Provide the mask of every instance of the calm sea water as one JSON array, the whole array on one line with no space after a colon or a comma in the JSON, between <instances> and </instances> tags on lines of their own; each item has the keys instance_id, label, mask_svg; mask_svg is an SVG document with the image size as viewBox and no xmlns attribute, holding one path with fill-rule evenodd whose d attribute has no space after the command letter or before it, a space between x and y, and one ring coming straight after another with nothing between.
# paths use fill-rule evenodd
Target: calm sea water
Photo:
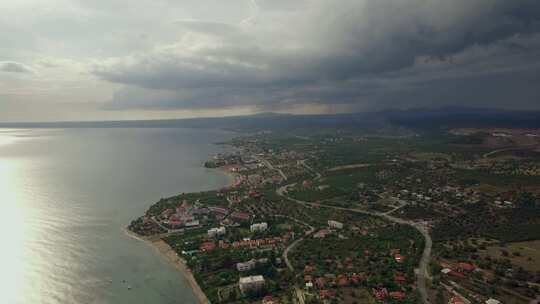
<instances>
[{"instance_id":1,"label":"calm sea water","mask_svg":"<svg viewBox=\"0 0 540 304\"><path fill-rule=\"evenodd\" d=\"M70 129L14 130L0 129L0 204L1 208L0 229L0 303L196 303L185 279L148 245L126 236L121 229L132 219L142 214L151 203L162 197L184 192L219 188L229 182L229 178L219 172L202 168L201 164L211 155L224 149L212 143L233 137L231 133L185 129Z\"/></svg>"}]
</instances>

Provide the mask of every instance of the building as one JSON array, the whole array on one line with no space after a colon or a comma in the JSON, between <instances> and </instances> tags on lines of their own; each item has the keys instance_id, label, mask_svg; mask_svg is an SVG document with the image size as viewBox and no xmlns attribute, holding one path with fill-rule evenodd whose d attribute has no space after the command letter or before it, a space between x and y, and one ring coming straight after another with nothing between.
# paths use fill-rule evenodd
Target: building
<instances>
[{"instance_id":1,"label":"building","mask_svg":"<svg viewBox=\"0 0 540 304\"><path fill-rule=\"evenodd\" d=\"M394 257L395 261L399 263L403 263L406 259L406 257L400 254L395 254Z\"/></svg>"},{"instance_id":2,"label":"building","mask_svg":"<svg viewBox=\"0 0 540 304\"><path fill-rule=\"evenodd\" d=\"M263 298L262 303L263 304L278 304L279 302L279 300L275 299L271 296L267 296Z\"/></svg>"},{"instance_id":3,"label":"building","mask_svg":"<svg viewBox=\"0 0 540 304\"><path fill-rule=\"evenodd\" d=\"M228 210L224 208L216 207L210 206L212 207L208 207L208 209L210 212L219 214L226 215L229 213L229 210Z\"/></svg>"},{"instance_id":4,"label":"building","mask_svg":"<svg viewBox=\"0 0 540 304\"><path fill-rule=\"evenodd\" d=\"M329 220L328 223L328 225L330 228L341 229L343 228L343 223L337 222L338 221Z\"/></svg>"},{"instance_id":5,"label":"building","mask_svg":"<svg viewBox=\"0 0 540 304\"><path fill-rule=\"evenodd\" d=\"M224 227L221 227L217 228L213 228L209 230L208 231L208 237L212 238L224 235L226 234L226 228Z\"/></svg>"},{"instance_id":6,"label":"building","mask_svg":"<svg viewBox=\"0 0 540 304\"><path fill-rule=\"evenodd\" d=\"M246 221L250 219L251 218L250 214L249 214L242 212L234 211L236 212L231 213L230 218L233 219L241 221Z\"/></svg>"},{"instance_id":7,"label":"building","mask_svg":"<svg viewBox=\"0 0 540 304\"><path fill-rule=\"evenodd\" d=\"M459 297L458 296L454 296L449 300L448 304L465 304L463 300Z\"/></svg>"},{"instance_id":8,"label":"building","mask_svg":"<svg viewBox=\"0 0 540 304\"><path fill-rule=\"evenodd\" d=\"M472 264L464 262L459 262L457 266L458 270L462 271L463 272L471 272L475 270L476 268L477 267Z\"/></svg>"},{"instance_id":9,"label":"building","mask_svg":"<svg viewBox=\"0 0 540 304\"><path fill-rule=\"evenodd\" d=\"M200 250L204 252L206 251L210 251L216 248L216 244L212 242L204 242L206 243L202 243L200 247Z\"/></svg>"},{"instance_id":10,"label":"building","mask_svg":"<svg viewBox=\"0 0 540 304\"><path fill-rule=\"evenodd\" d=\"M400 291L394 291L389 293L388 295L392 298L396 300L401 300L405 299L406 296L405 293L404 293Z\"/></svg>"},{"instance_id":11,"label":"building","mask_svg":"<svg viewBox=\"0 0 540 304\"><path fill-rule=\"evenodd\" d=\"M241 272L243 272L251 270L255 268L256 267L256 263L255 260L250 260L250 261L242 263L237 263L236 266L237 270Z\"/></svg>"},{"instance_id":12,"label":"building","mask_svg":"<svg viewBox=\"0 0 540 304\"><path fill-rule=\"evenodd\" d=\"M268 226L266 222L261 222L263 223L257 223L250 226L251 233L252 232L262 232L266 230L267 230Z\"/></svg>"},{"instance_id":13,"label":"building","mask_svg":"<svg viewBox=\"0 0 540 304\"><path fill-rule=\"evenodd\" d=\"M189 221L184 223L184 226L187 227L195 227L200 225L200 224L199 220L192 220L194 221Z\"/></svg>"},{"instance_id":14,"label":"building","mask_svg":"<svg viewBox=\"0 0 540 304\"><path fill-rule=\"evenodd\" d=\"M495 299L491 298L487 300L484 302L487 304L501 304L501 302Z\"/></svg>"},{"instance_id":15,"label":"building","mask_svg":"<svg viewBox=\"0 0 540 304\"><path fill-rule=\"evenodd\" d=\"M239 280L239 287L242 293L244 294L251 291L259 291L264 288L265 284L265 280L263 276L261 275L255 275L257 276L241 277Z\"/></svg>"},{"instance_id":16,"label":"building","mask_svg":"<svg viewBox=\"0 0 540 304\"><path fill-rule=\"evenodd\" d=\"M237 270L241 272L243 272L248 271L253 269L258 265L260 265L268 263L269 260L266 258L263 258L259 259L253 259L249 261L242 263L237 263L236 266Z\"/></svg>"},{"instance_id":17,"label":"building","mask_svg":"<svg viewBox=\"0 0 540 304\"><path fill-rule=\"evenodd\" d=\"M313 233L313 238L325 238L330 232L326 229L322 229L320 230L314 234Z\"/></svg>"}]
</instances>

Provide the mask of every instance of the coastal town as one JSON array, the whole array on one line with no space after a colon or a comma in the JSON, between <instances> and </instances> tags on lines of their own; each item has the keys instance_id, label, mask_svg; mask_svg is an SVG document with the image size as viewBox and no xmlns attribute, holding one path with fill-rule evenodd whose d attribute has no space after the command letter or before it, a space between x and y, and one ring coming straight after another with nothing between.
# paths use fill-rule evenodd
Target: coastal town
<instances>
[{"instance_id":1,"label":"coastal town","mask_svg":"<svg viewBox=\"0 0 540 304\"><path fill-rule=\"evenodd\" d=\"M230 186L212 191L185 193L158 201L128 227L130 232L149 242L164 244L184 267L186 276L191 277L192 288L199 290L199 301L206 303L436 303L465 304L534 303L540 294L540 175L540 132L533 130L452 129L436 136L421 134L402 134L395 136L327 130L309 134L280 134L268 131L237 137L223 144L232 148L231 152L213 156L203 166L226 172L234 177Z\"/></svg>"}]
</instances>

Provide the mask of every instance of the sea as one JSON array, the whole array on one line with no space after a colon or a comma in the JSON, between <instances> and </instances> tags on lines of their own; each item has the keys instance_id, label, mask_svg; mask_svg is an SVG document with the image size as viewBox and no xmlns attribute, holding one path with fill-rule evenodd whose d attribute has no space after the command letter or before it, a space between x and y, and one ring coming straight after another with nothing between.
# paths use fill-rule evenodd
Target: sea
<instances>
[{"instance_id":1,"label":"sea","mask_svg":"<svg viewBox=\"0 0 540 304\"><path fill-rule=\"evenodd\" d=\"M151 204L161 198L185 192L216 189L231 183L230 177L219 171L204 168L201 164L215 153L226 152L229 148L215 143L234 137L234 133L218 130L163 128L89 128L85 129L0 129L0 262L0 303L40 303L49 304L70 303L100 304L115 303L197 303L185 278L163 257L147 244L127 236L123 230L132 220L143 214Z\"/></svg>"}]
</instances>

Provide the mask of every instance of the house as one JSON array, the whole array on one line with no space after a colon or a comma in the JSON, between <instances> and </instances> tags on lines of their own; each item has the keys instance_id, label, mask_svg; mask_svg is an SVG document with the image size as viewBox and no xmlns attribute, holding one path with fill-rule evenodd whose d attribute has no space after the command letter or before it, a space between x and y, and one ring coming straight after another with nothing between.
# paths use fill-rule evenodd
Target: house
<instances>
[{"instance_id":1,"label":"house","mask_svg":"<svg viewBox=\"0 0 540 304\"><path fill-rule=\"evenodd\" d=\"M475 270L477 268L472 264L463 262L459 262L461 263L458 263L457 268L458 270L466 272L471 272Z\"/></svg>"},{"instance_id":2,"label":"house","mask_svg":"<svg viewBox=\"0 0 540 304\"><path fill-rule=\"evenodd\" d=\"M257 275L255 276L241 277L239 280L239 287L242 293L245 294L246 292L255 291L259 291L264 288L265 284L265 280L263 276L261 275Z\"/></svg>"},{"instance_id":3,"label":"house","mask_svg":"<svg viewBox=\"0 0 540 304\"><path fill-rule=\"evenodd\" d=\"M450 299L448 303L449 304L465 304L463 300L459 297L457 296L455 296L451 298Z\"/></svg>"},{"instance_id":4,"label":"house","mask_svg":"<svg viewBox=\"0 0 540 304\"><path fill-rule=\"evenodd\" d=\"M263 304L277 304L280 302L276 299L275 299L271 296L267 296L263 298L262 303Z\"/></svg>"},{"instance_id":5,"label":"house","mask_svg":"<svg viewBox=\"0 0 540 304\"><path fill-rule=\"evenodd\" d=\"M326 229L322 229L320 230L313 235L313 238L325 238L330 232Z\"/></svg>"},{"instance_id":6,"label":"house","mask_svg":"<svg viewBox=\"0 0 540 304\"><path fill-rule=\"evenodd\" d=\"M212 238L221 236L226 234L226 228L224 227L220 227L218 228L213 228L207 231L208 237Z\"/></svg>"},{"instance_id":7,"label":"house","mask_svg":"<svg viewBox=\"0 0 540 304\"><path fill-rule=\"evenodd\" d=\"M319 294L321 298L328 298L335 297L337 293L335 290L321 290Z\"/></svg>"},{"instance_id":8,"label":"house","mask_svg":"<svg viewBox=\"0 0 540 304\"><path fill-rule=\"evenodd\" d=\"M232 218L238 220L249 220L251 216L249 214L241 212L235 211L229 216Z\"/></svg>"},{"instance_id":9,"label":"house","mask_svg":"<svg viewBox=\"0 0 540 304\"><path fill-rule=\"evenodd\" d=\"M351 281L354 281L352 282L357 283L366 279L367 279L367 276L364 274L353 274L351 277Z\"/></svg>"},{"instance_id":10,"label":"house","mask_svg":"<svg viewBox=\"0 0 540 304\"><path fill-rule=\"evenodd\" d=\"M331 228L338 229L342 229L343 227L343 223L338 222L333 220L329 220L328 222L328 226Z\"/></svg>"},{"instance_id":11,"label":"house","mask_svg":"<svg viewBox=\"0 0 540 304\"><path fill-rule=\"evenodd\" d=\"M399 263L401 263L405 261L406 257L400 254L395 254L394 257L395 261Z\"/></svg>"},{"instance_id":12,"label":"house","mask_svg":"<svg viewBox=\"0 0 540 304\"><path fill-rule=\"evenodd\" d=\"M210 210L207 208L196 208L192 210L192 214L195 215L205 215L209 214Z\"/></svg>"},{"instance_id":13,"label":"house","mask_svg":"<svg viewBox=\"0 0 540 304\"><path fill-rule=\"evenodd\" d=\"M404 293L400 291L393 291L395 292L390 292L388 295L392 298L396 300L401 300L405 299L406 296L405 293Z\"/></svg>"},{"instance_id":14,"label":"house","mask_svg":"<svg viewBox=\"0 0 540 304\"><path fill-rule=\"evenodd\" d=\"M260 192L252 190L253 191L249 191L248 196L252 198L257 199L262 197L262 194Z\"/></svg>"},{"instance_id":15,"label":"house","mask_svg":"<svg viewBox=\"0 0 540 304\"><path fill-rule=\"evenodd\" d=\"M325 287L326 283L325 279L321 277L320 277L315 280L315 283L319 289L321 289Z\"/></svg>"},{"instance_id":16,"label":"house","mask_svg":"<svg viewBox=\"0 0 540 304\"><path fill-rule=\"evenodd\" d=\"M449 273L448 271L448 275L453 276L457 278L463 278L467 277L463 273L452 270Z\"/></svg>"},{"instance_id":17,"label":"house","mask_svg":"<svg viewBox=\"0 0 540 304\"><path fill-rule=\"evenodd\" d=\"M306 180L304 180L302 184L302 187L305 188L311 188L313 185L312 181Z\"/></svg>"},{"instance_id":18,"label":"house","mask_svg":"<svg viewBox=\"0 0 540 304\"><path fill-rule=\"evenodd\" d=\"M224 215L228 214L229 211L227 209L219 207L215 207L211 206L212 207L208 207L208 209L210 212L219 214Z\"/></svg>"},{"instance_id":19,"label":"house","mask_svg":"<svg viewBox=\"0 0 540 304\"><path fill-rule=\"evenodd\" d=\"M268 227L268 226L266 222L264 222L260 223L252 224L250 227L250 231L253 232L261 232L265 231Z\"/></svg>"},{"instance_id":20,"label":"house","mask_svg":"<svg viewBox=\"0 0 540 304\"><path fill-rule=\"evenodd\" d=\"M216 248L216 244L212 242L206 242L201 244L200 249L202 251L210 251Z\"/></svg>"},{"instance_id":21,"label":"house","mask_svg":"<svg viewBox=\"0 0 540 304\"><path fill-rule=\"evenodd\" d=\"M379 288L377 289L373 288L372 291L374 296L377 300L382 301L388 296L388 292L386 288Z\"/></svg>"},{"instance_id":22,"label":"house","mask_svg":"<svg viewBox=\"0 0 540 304\"><path fill-rule=\"evenodd\" d=\"M337 285L341 287L345 287L349 285L349 281L347 277L344 275L340 275L339 277L338 275L337 281Z\"/></svg>"}]
</instances>

